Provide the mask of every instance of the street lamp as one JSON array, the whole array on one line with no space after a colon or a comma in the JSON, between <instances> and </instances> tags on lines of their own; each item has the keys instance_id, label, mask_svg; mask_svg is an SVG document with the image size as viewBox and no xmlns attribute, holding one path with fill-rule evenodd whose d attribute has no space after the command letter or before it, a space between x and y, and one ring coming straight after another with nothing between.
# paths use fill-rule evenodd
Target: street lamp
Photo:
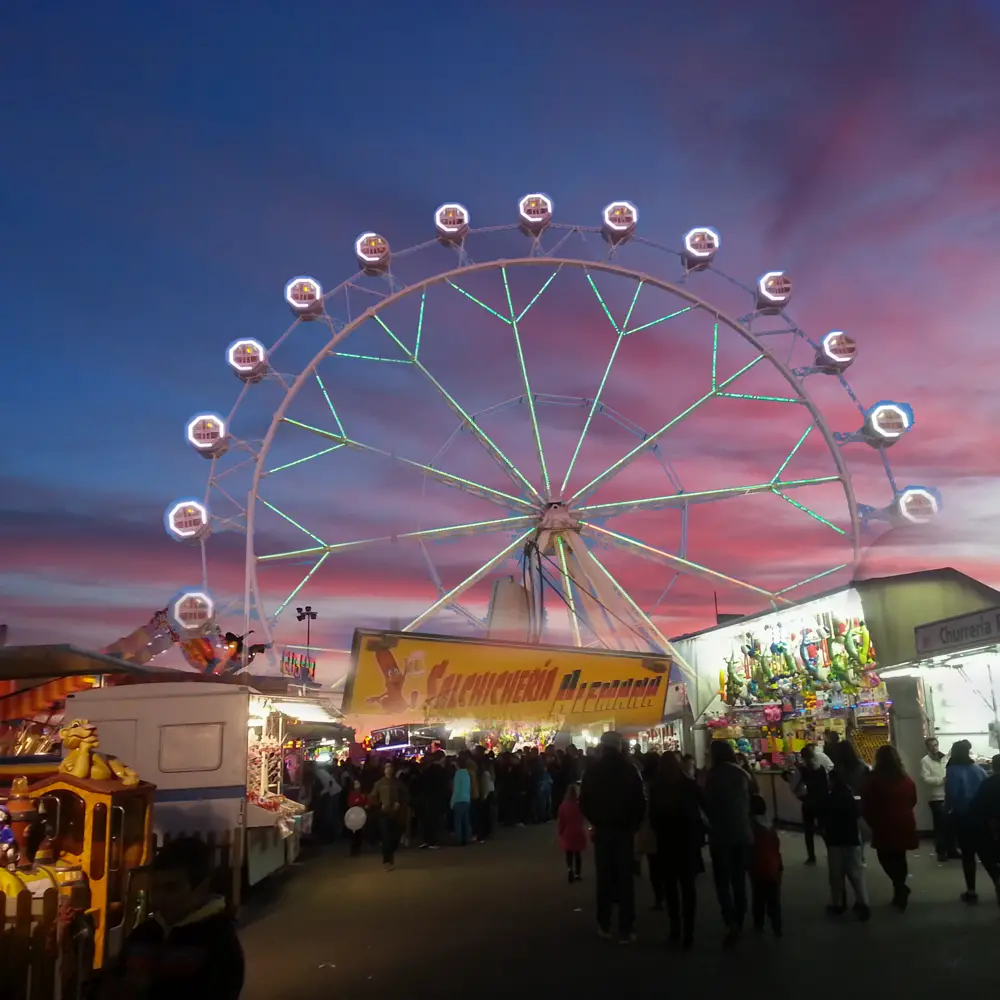
<instances>
[{"instance_id":1,"label":"street lamp","mask_svg":"<svg viewBox=\"0 0 1000 1000\"><path fill-rule=\"evenodd\" d=\"M316 620L318 613L311 608L308 604L305 608L300 607L296 609L296 617L299 622L306 621L306 647L307 659L309 654L311 646L311 621Z\"/></svg>"}]
</instances>

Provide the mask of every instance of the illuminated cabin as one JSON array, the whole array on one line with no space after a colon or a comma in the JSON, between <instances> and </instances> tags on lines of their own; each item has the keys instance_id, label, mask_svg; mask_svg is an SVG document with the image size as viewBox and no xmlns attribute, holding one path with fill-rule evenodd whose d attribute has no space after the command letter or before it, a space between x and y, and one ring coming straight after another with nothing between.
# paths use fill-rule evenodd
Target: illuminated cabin
<instances>
[{"instance_id":1,"label":"illuminated cabin","mask_svg":"<svg viewBox=\"0 0 1000 1000\"><path fill-rule=\"evenodd\" d=\"M855 340L841 331L832 331L823 337L815 361L817 368L828 374L838 374L846 370L854 362L857 352L857 345Z\"/></svg>"},{"instance_id":2,"label":"illuminated cabin","mask_svg":"<svg viewBox=\"0 0 1000 1000\"><path fill-rule=\"evenodd\" d=\"M228 354L228 361L238 378L247 383L255 383L260 381L267 373L266 353L262 345L254 340L238 341L230 347Z\"/></svg>"},{"instance_id":3,"label":"illuminated cabin","mask_svg":"<svg viewBox=\"0 0 1000 1000\"><path fill-rule=\"evenodd\" d=\"M937 492L926 487L910 486L898 493L891 513L891 520L897 524L926 525L935 519L940 514L940 501Z\"/></svg>"},{"instance_id":4,"label":"illuminated cabin","mask_svg":"<svg viewBox=\"0 0 1000 1000\"><path fill-rule=\"evenodd\" d=\"M755 299L756 310L764 314L773 315L780 313L788 304L792 295L792 278L784 272L775 271L766 273L758 280Z\"/></svg>"},{"instance_id":5,"label":"illuminated cabin","mask_svg":"<svg viewBox=\"0 0 1000 1000\"><path fill-rule=\"evenodd\" d=\"M864 432L871 442L879 447L886 447L902 437L909 428L911 422L903 407L896 404L879 404L872 408L866 420Z\"/></svg>"},{"instance_id":6,"label":"illuminated cabin","mask_svg":"<svg viewBox=\"0 0 1000 1000\"><path fill-rule=\"evenodd\" d=\"M384 237L375 233L365 233L357 240L355 248L358 264L365 273L372 274L384 273L388 269L391 256L390 245Z\"/></svg>"},{"instance_id":7,"label":"illuminated cabin","mask_svg":"<svg viewBox=\"0 0 1000 1000\"><path fill-rule=\"evenodd\" d=\"M520 227L529 235L538 235L548 226L552 218L553 210L552 201L542 194L534 194L523 197L519 204Z\"/></svg>"},{"instance_id":8,"label":"illuminated cabin","mask_svg":"<svg viewBox=\"0 0 1000 1000\"><path fill-rule=\"evenodd\" d=\"M469 214L463 206L456 204L447 204L441 206L435 214L435 224L438 238L447 243L459 242L467 235L469 227Z\"/></svg>"},{"instance_id":9,"label":"illuminated cabin","mask_svg":"<svg viewBox=\"0 0 1000 1000\"><path fill-rule=\"evenodd\" d=\"M610 243L615 244L623 242L632 236L636 227L638 214L635 206L627 202L611 203L604 211L602 231L605 239Z\"/></svg>"},{"instance_id":10,"label":"illuminated cabin","mask_svg":"<svg viewBox=\"0 0 1000 1000\"><path fill-rule=\"evenodd\" d=\"M713 230L705 227L692 229L684 236L682 256L687 270L698 270L706 268L710 265L719 247L719 235Z\"/></svg>"},{"instance_id":11,"label":"illuminated cabin","mask_svg":"<svg viewBox=\"0 0 1000 1000\"><path fill-rule=\"evenodd\" d=\"M173 530L179 537L197 539L204 535L208 527L205 511L200 507L193 504L182 504L173 510L170 516L170 522Z\"/></svg>"},{"instance_id":12,"label":"illuminated cabin","mask_svg":"<svg viewBox=\"0 0 1000 1000\"><path fill-rule=\"evenodd\" d=\"M225 425L218 417L206 415L194 419L188 426L188 439L194 449L207 458L214 458L225 454L228 448Z\"/></svg>"},{"instance_id":13,"label":"illuminated cabin","mask_svg":"<svg viewBox=\"0 0 1000 1000\"><path fill-rule=\"evenodd\" d=\"M293 279L287 285L285 291L285 297L294 314L304 319L311 319L322 312L323 307L322 298L323 293L321 285L314 279L309 277L301 277Z\"/></svg>"},{"instance_id":14,"label":"illuminated cabin","mask_svg":"<svg viewBox=\"0 0 1000 1000\"><path fill-rule=\"evenodd\" d=\"M211 621L213 610L210 604L200 597L195 595L189 595L179 602L176 611L176 616L179 622L187 629L194 631L206 625Z\"/></svg>"}]
</instances>

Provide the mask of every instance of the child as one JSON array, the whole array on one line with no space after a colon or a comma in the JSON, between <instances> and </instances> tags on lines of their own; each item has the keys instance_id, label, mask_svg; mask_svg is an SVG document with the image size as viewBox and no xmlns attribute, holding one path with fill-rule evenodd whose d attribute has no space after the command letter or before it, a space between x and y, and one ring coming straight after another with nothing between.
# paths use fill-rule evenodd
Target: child
<instances>
[{"instance_id":1,"label":"child","mask_svg":"<svg viewBox=\"0 0 1000 1000\"><path fill-rule=\"evenodd\" d=\"M762 931L765 925L765 918L769 919L774 935L780 938L782 934L782 919L780 895L783 866L778 835L766 819L766 802L761 796L754 796L751 800L751 810L754 841L749 871L751 886L753 919L755 930Z\"/></svg>"},{"instance_id":2,"label":"child","mask_svg":"<svg viewBox=\"0 0 1000 1000\"><path fill-rule=\"evenodd\" d=\"M568 883L581 880L582 854L587 845L587 833L585 820L579 804L577 785L569 785L558 812L557 823L557 830L560 848L565 852Z\"/></svg>"},{"instance_id":3,"label":"child","mask_svg":"<svg viewBox=\"0 0 1000 1000\"><path fill-rule=\"evenodd\" d=\"M854 911L859 920L866 921L871 917L862 859L862 839L860 834L858 801L843 774L836 767L830 774L830 790L825 809L825 830L831 899L826 911L833 916L843 915L847 909L846 882L850 882L855 898Z\"/></svg>"},{"instance_id":4,"label":"child","mask_svg":"<svg viewBox=\"0 0 1000 1000\"><path fill-rule=\"evenodd\" d=\"M125 942L117 963L110 969L101 995L110 998L127 997L131 1000L160 1000L182 997L186 1000L238 1000L244 981L244 955L224 899L211 893L213 867L212 849L199 840L181 837L165 845L152 864L151 896L154 916L135 928Z\"/></svg>"},{"instance_id":5,"label":"child","mask_svg":"<svg viewBox=\"0 0 1000 1000\"><path fill-rule=\"evenodd\" d=\"M355 779L347 801L348 809L358 807L365 810L367 816L369 801L368 796L363 793L360 780ZM360 854L362 848L365 832L365 826L350 832L350 856L356 856Z\"/></svg>"}]
</instances>

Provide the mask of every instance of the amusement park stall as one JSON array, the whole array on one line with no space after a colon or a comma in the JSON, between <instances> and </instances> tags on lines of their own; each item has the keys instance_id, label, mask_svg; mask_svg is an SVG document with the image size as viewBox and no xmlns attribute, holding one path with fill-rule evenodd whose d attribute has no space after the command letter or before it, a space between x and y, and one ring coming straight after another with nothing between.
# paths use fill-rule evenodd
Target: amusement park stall
<instances>
[{"instance_id":1,"label":"amusement park stall","mask_svg":"<svg viewBox=\"0 0 1000 1000\"><path fill-rule=\"evenodd\" d=\"M245 685L175 683L115 687L76 693L67 700L67 713L99 725L102 749L133 762L143 775L157 787L154 820L155 832L173 834L183 831L236 831L245 848L247 879L251 886L296 859L302 835L310 832L311 816L304 805L284 794L284 787L300 764L298 751L285 751L297 723L336 722L335 718L318 699L262 695Z\"/></svg>"},{"instance_id":2,"label":"amusement park stall","mask_svg":"<svg viewBox=\"0 0 1000 1000\"><path fill-rule=\"evenodd\" d=\"M937 730L943 743L958 736L940 735L945 731L978 731L985 751L996 709L989 681L996 650L978 653L977 682L957 669L946 675L937 669L948 655L932 656L922 663L915 647L914 629L926 622L1000 607L1000 593L953 569L944 569L861 581L802 603L743 619L673 641L698 678L690 693L703 753L710 739L730 739L751 758L775 816L782 822L799 822L800 806L783 777L806 742L821 742L829 732L851 741L862 758L871 762L879 746L890 741L898 748L910 773L917 773L925 736ZM940 714L962 702L966 707L951 713L943 731L928 708L929 692L946 677L950 693L936 696ZM929 829L930 819L921 795L920 822ZM969 706L982 707L978 715Z\"/></svg>"}]
</instances>

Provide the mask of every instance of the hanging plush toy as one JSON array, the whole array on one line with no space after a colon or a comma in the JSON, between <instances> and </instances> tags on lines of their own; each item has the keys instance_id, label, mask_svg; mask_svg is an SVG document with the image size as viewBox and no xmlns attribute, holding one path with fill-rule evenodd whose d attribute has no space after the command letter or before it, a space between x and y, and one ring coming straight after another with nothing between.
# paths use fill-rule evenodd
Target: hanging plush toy
<instances>
[{"instance_id":1,"label":"hanging plush toy","mask_svg":"<svg viewBox=\"0 0 1000 1000\"><path fill-rule=\"evenodd\" d=\"M799 651L806 673L817 679L821 638L813 628L804 625L802 632Z\"/></svg>"},{"instance_id":2,"label":"hanging plush toy","mask_svg":"<svg viewBox=\"0 0 1000 1000\"><path fill-rule=\"evenodd\" d=\"M727 666L725 681L725 702L732 707L737 705L743 692L744 684L739 663L734 655L725 661Z\"/></svg>"}]
</instances>

